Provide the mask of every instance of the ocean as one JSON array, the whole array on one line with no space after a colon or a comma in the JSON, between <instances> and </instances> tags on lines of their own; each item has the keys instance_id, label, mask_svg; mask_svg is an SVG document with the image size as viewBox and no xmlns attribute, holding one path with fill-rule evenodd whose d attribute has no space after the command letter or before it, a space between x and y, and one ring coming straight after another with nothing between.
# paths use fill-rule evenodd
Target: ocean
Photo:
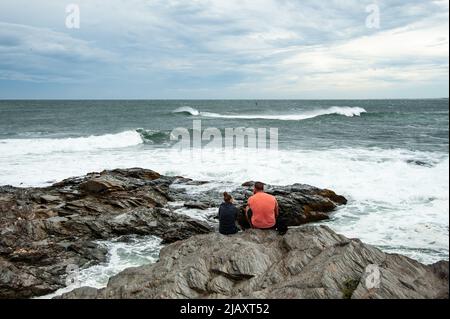
<instances>
[{"instance_id":1,"label":"ocean","mask_svg":"<svg viewBox=\"0 0 450 319\"><path fill-rule=\"evenodd\" d=\"M114 168L141 167L155 170L163 174L180 175L195 179L212 181L207 187L226 191L248 180L259 180L272 184L306 183L323 188L329 188L348 198L349 204L338 210L326 224L338 232L374 245L387 252L403 254L425 263L449 258L449 99L409 100L184 100L140 101L136 100L26 101L0 101L0 185L29 186L44 186L68 177ZM171 134L173 129L180 127L192 130L194 120L201 120L203 128L217 128L221 133L227 128L278 128L278 150L253 150L243 147L232 150L208 149L186 156L174 149ZM157 239L143 237L127 246L122 243L105 243L112 253L108 263L85 271L83 280L91 285L103 286L110 275L126 267L142 264L156 258L160 243Z\"/></svg>"}]
</instances>

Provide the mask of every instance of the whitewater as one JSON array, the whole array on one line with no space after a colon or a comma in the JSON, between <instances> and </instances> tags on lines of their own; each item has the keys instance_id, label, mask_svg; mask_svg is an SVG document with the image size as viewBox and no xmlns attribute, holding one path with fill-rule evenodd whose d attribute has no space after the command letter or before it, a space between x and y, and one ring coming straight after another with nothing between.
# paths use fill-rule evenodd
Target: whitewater
<instances>
[{"instance_id":1,"label":"whitewater","mask_svg":"<svg viewBox=\"0 0 450 319\"><path fill-rule=\"evenodd\" d=\"M255 119L288 121L299 121L314 118L325 115L333 115L333 114L346 116L348 117L359 116L363 113L367 113L365 109L360 107L334 106L325 109L321 109L292 114L279 114L275 115L265 114L230 115L207 112L202 112L192 107L185 106L172 111L175 113L188 114L197 117L197 116L209 118L238 119L244 119L248 120Z\"/></svg>"},{"instance_id":2,"label":"whitewater","mask_svg":"<svg viewBox=\"0 0 450 319\"><path fill-rule=\"evenodd\" d=\"M447 153L417 152L399 149L385 150L376 148L368 149L359 148L320 150L280 150L276 152L239 149L226 153L222 150L207 150L191 152L181 152L170 149L164 150L145 148L139 133L126 132L118 135L116 143L94 147L101 137L75 139L64 139L59 142L52 139L43 140L39 139L22 141L13 156L5 156L11 143L0 143L0 184L8 184L16 186L44 186L71 176L76 176L105 169L140 167L152 169L167 175L180 175L200 180L209 180L211 188L229 190L248 180L262 180L267 183L281 185L291 184L300 182L331 189L349 198L349 204L335 214L334 218L329 224L344 235L360 238L365 241L383 247L386 251L400 252L425 262L435 261L448 255L448 174L449 158ZM251 159L261 157L265 160L256 162ZM109 134L104 140L111 141ZM415 163L428 163L419 166ZM41 149L45 152L32 151Z\"/></svg>"},{"instance_id":3,"label":"whitewater","mask_svg":"<svg viewBox=\"0 0 450 319\"><path fill-rule=\"evenodd\" d=\"M387 252L403 254L427 264L449 258L449 207L449 168L448 135L444 134L449 122L445 104L424 114L422 104L412 109L410 101L393 102L393 106L386 102L343 101L339 107L334 100L327 105L314 107L291 107L291 102L260 102L258 107L249 102L220 102L229 105L237 103L236 107L212 107L210 101L204 101L202 106L188 106L183 102L164 102L159 109L157 104L150 109L143 103L131 111L122 112L123 106L112 107L109 100L95 107L83 108L85 102L77 102L58 116L63 119L67 115L66 123L50 125L50 120L34 128L30 124L25 131L14 134L21 126L13 126L14 118L0 125L0 161L0 184L24 187L46 186L66 178L106 169L140 167L154 170L165 175L183 176L211 183L192 188L191 192L202 192L210 190L229 191L248 180L257 180L276 185L303 183L333 190L349 199L348 204L335 212L326 224L339 233L374 245ZM217 125L222 130L226 127L280 127L280 150L254 150L242 148L231 151L218 148L180 152L170 147L171 130L176 127L192 128L192 119L201 119L206 127ZM161 246L157 238L138 237L126 243L119 241L100 242L110 251L108 262L81 270L78 282L64 289L69 291L77 285L100 287L106 285L108 278L125 268L155 261ZM201 219L215 211L186 210L179 204L177 212ZM71 131L71 123L83 123L84 127ZM57 111L56 107L49 110L49 119ZM59 131L65 134L54 137ZM99 126L99 132L91 129Z\"/></svg>"}]
</instances>

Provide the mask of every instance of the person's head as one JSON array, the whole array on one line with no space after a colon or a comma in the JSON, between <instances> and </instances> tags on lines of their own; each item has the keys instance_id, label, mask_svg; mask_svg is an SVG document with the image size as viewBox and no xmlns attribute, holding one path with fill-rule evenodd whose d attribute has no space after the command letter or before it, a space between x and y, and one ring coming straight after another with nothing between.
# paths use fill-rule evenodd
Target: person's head
<instances>
[{"instance_id":1,"label":"person's head","mask_svg":"<svg viewBox=\"0 0 450 319\"><path fill-rule=\"evenodd\" d=\"M232 203L233 199L233 198L229 193L225 192L223 194L225 204L226 203Z\"/></svg>"},{"instance_id":2,"label":"person's head","mask_svg":"<svg viewBox=\"0 0 450 319\"><path fill-rule=\"evenodd\" d=\"M264 183L260 182L256 182L254 186L254 192L255 194L260 192L264 192Z\"/></svg>"}]
</instances>

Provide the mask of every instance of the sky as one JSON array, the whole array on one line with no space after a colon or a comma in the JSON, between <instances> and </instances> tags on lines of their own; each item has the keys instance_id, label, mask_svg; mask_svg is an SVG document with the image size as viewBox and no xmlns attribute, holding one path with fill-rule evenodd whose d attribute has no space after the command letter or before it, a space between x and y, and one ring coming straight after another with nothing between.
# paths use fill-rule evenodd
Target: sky
<instances>
[{"instance_id":1,"label":"sky","mask_svg":"<svg viewBox=\"0 0 450 319\"><path fill-rule=\"evenodd\" d=\"M428 98L449 97L449 0L330 0L326 1L306 0L107 0L0 0L0 99L304 99ZM79 28L76 27L76 12L70 4L75 4L79 10Z\"/></svg>"}]
</instances>

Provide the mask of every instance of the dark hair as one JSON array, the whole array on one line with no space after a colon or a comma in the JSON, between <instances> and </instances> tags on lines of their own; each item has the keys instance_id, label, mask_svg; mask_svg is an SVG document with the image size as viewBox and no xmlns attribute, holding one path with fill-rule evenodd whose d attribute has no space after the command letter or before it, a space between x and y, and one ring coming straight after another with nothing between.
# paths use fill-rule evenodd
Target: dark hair
<instances>
[{"instance_id":1,"label":"dark hair","mask_svg":"<svg viewBox=\"0 0 450 319\"><path fill-rule=\"evenodd\" d=\"M260 191L264 191L264 183L260 182L256 182L254 186L255 190Z\"/></svg>"},{"instance_id":2,"label":"dark hair","mask_svg":"<svg viewBox=\"0 0 450 319\"><path fill-rule=\"evenodd\" d=\"M225 202L230 203L232 201L232 197L229 193L225 192L223 194L224 200Z\"/></svg>"}]
</instances>

